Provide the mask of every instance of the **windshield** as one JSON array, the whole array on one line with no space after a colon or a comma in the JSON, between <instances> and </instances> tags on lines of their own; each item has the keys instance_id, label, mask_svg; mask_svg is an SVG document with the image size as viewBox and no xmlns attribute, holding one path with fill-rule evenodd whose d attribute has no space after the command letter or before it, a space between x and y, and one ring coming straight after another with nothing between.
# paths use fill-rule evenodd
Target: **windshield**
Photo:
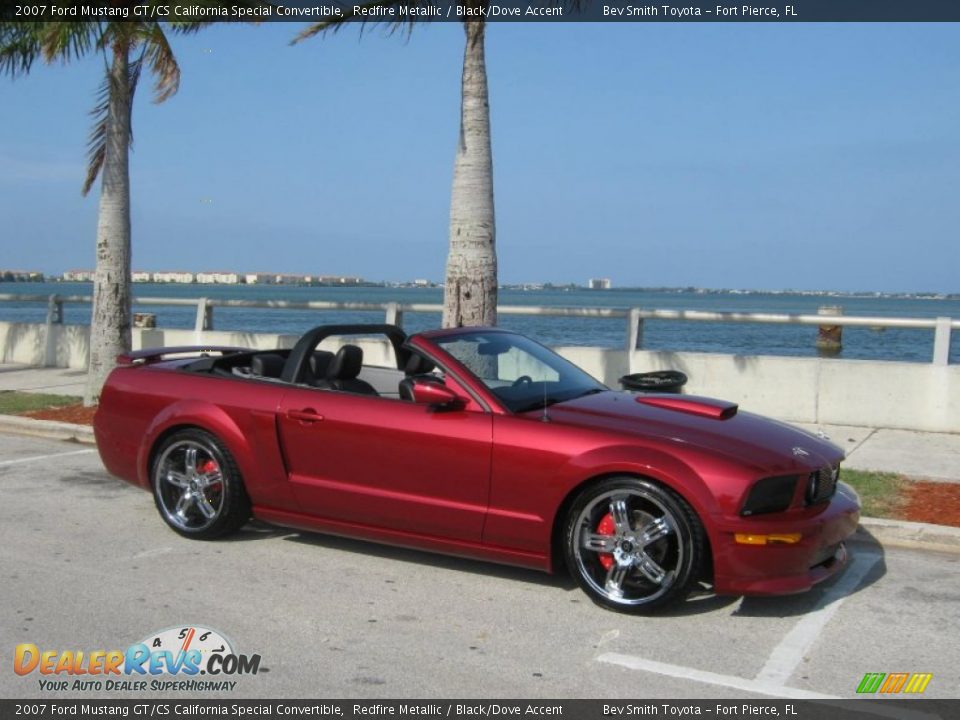
<instances>
[{"instance_id":1,"label":"windshield","mask_svg":"<svg viewBox=\"0 0 960 720\"><path fill-rule=\"evenodd\" d=\"M547 348L524 336L501 332L479 331L436 340L436 344L467 367L513 412L525 412L608 389L585 372Z\"/></svg>"}]
</instances>

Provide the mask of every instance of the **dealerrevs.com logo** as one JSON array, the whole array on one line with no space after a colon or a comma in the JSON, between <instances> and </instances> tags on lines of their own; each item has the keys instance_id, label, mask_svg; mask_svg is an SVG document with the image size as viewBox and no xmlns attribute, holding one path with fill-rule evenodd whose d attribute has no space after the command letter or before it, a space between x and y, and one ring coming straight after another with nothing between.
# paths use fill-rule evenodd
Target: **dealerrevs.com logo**
<instances>
[{"instance_id":1,"label":"dealerrevs.com logo","mask_svg":"<svg viewBox=\"0 0 960 720\"><path fill-rule=\"evenodd\" d=\"M261 655L257 654L247 655L236 653L231 642L219 631L196 625L186 625L166 629L152 634L122 650L104 650L42 649L33 643L17 644L14 654L14 672L21 676L37 675L41 691L227 691L235 689L237 681L229 678L241 675L256 675L260 670Z\"/></svg>"}]
</instances>

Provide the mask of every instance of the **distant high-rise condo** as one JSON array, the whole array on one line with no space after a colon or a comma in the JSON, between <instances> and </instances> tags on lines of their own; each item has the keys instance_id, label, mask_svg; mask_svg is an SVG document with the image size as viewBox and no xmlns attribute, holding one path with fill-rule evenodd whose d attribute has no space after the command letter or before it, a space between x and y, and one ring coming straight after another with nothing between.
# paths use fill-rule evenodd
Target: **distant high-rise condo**
<instances>
[{"instance_id":1,"label":"distant high-rise condo","mask_svg":"<svg viewBox=\"0 0 960 720\"><path fill-rule=\"evenodd\" d=\"M588 288L592 290L606 290L611 289L612 285L610 278L591 278L588 282Z\"/></svg>"}]
</instances>

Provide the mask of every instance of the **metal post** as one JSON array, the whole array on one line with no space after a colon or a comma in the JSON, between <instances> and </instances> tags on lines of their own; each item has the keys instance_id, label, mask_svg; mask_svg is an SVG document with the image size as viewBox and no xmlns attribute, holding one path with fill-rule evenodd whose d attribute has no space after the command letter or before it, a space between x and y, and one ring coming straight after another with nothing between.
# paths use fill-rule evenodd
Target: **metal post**
<instances>
[{"instance_id":1,"label":"metal post","mask_svg":"<svg viewBox=\"0 0 960 720\"><path fill-rule=\"evenodd\" d=\"M59 296L55 294L49 296L48 304L47 323L59 324L63 324L63 302Z\"/></svg>"},{"instance_id":2,"label":"metal post","mask_svg":"<svg viewBox=\"0 0 960 720\"><path fill-rule=\"evenodd\" d=\"M198 299L196 320L195 323L195 332L199 333L208 330L213 330L213 308L206 297Z\"/></svg>"},{"instance_id":3,"label":"metal post","mask_svg":"<svg viewBox=\"0 0 960 720\"><path fill-rule=\"evenodd\" d=\"M947 317L937 317L936 324L934 342L933 357L932 361L934 365L948 365L949 361L951 341L951 318Z\"/></svg>"},{"instance_id":4,"label":"metal post","mask_svg":"<svg viewBox=\"0 0 960 720\"><path fill-rule=\"evenodd\" d=\"M825 325L819 325L816 346L821 355L833 356L839 354L842 349L842 325ZM818 310L818 315L831 316L839 316L843 315L843 306L821 306Z\"/></svg>"},{"instance_id":5,"label":"metal post","mask_svg":"<svg viewBox=\"0 0 960 720\"><path fill-rule=\"evenodd\" d=\"M627 339L627 350L630 351L642 349L643 345L644 321L640 314L641 312L640 308L632 308L629 312L628 318Z\"/></svg>"},{"instance_id":6,"label":"metal post","mask_svg":"<svg viewBox=\"0 0 960 720\"><path fill-rule=\"evenodd\" d=\"M626 345L627 361L627 374L633 373L634 369L634 352L643 348L643 343L644 319L640 316L641 308L631 308L628 314L627 341Z\"/></svg>"},{"instance_id":7,"label":"metal post","mask_svg":"<svg viewBox=\"0 0 960 720\"><path fill-rule=\"evenodd\" d=\"M400 305L396 302L390 302L386 304L386 309L385 320L386 324L391 324L402 328L403 320L403 312L400 308Z\"/></svg>"},{"instance_id":8,"label":"metal post","mask_svg":"<svg viewBox=\"0 0 960 720\"><path fill-rule=\"evenodd\" d=\"M55 326L61 326L63 323L63 302L56 293L49 296L48 303L45 332L44 367L55 367L57 360L57 337L59 333Z\"/></svg>"}]
</instances>

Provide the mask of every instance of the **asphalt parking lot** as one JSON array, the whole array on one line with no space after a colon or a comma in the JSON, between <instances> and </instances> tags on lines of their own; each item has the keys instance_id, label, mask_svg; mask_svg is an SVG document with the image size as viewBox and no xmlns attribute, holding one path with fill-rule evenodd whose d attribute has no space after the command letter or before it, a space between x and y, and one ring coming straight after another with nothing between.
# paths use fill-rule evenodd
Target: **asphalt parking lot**
<instances>
[{"instance_id":1,"label":"asphalt parking lot","mask_svg":"<svg viewBox=\"0 0 960 720\"><path fill-rule=\"evenodd\" d=\"M758 599L699 597L669 615L628 617L596 608L567 578L253 524L233 539L205 544L180 538L160 522L150 495L108 476L91 446L0 434L0 632L5 659L0 664L0 698L42 697L38 673L16 676L10 662L16 644L30 642L45 650L120 650L156 631L174 626L201 625L223 631L238 652L261 654L264 672L237 678L236 697L387 698L634 698L851 697L866 672L932 672L925 697L942 698L960 696L960 556L855 544L851 565L840 578L803 596ZM46 697L131 697L143 694L117 692L87 693L47 692Z\"/></svg>"}]
</instances>

